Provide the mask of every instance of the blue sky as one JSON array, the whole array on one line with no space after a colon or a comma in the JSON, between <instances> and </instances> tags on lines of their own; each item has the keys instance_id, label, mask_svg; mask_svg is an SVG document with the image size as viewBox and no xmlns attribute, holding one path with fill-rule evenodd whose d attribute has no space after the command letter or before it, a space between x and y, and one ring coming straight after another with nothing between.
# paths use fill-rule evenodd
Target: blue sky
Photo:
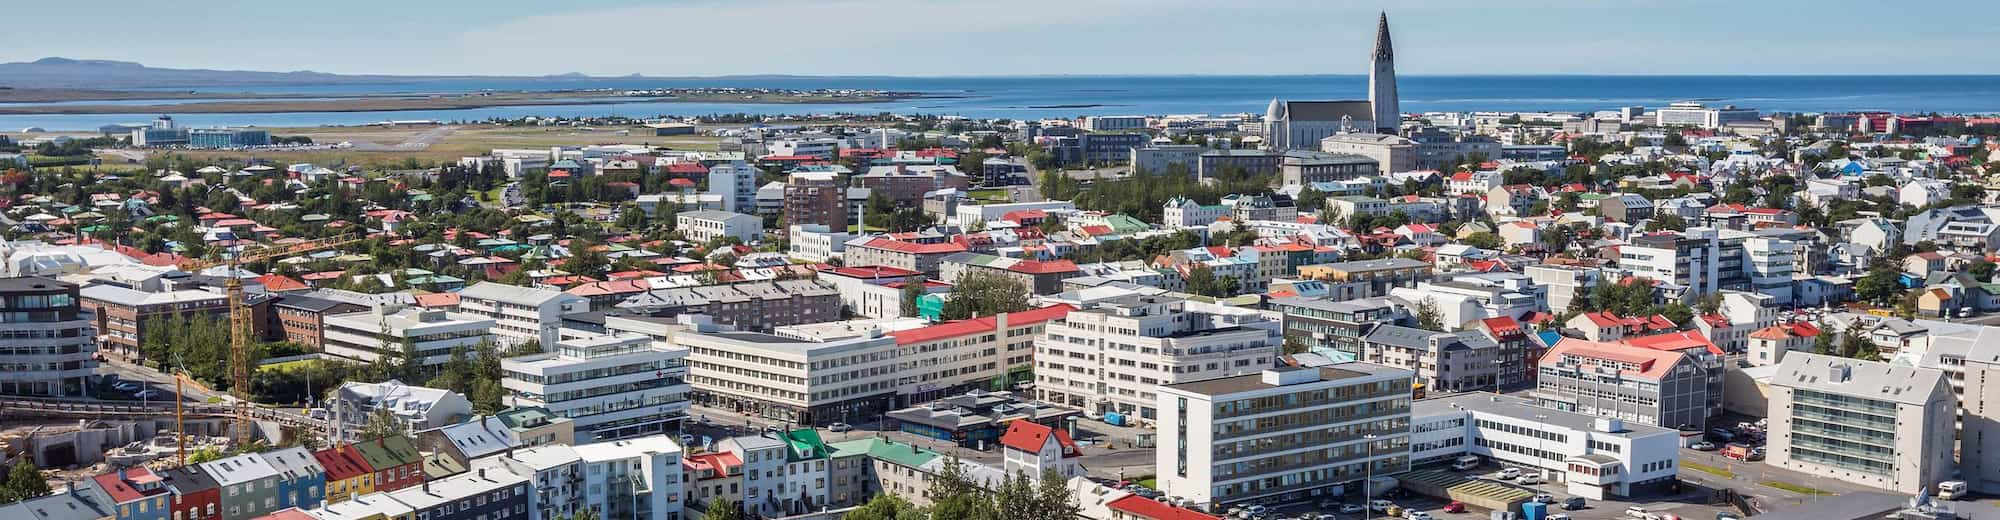
<instances>
[{"instance_id":1,"label":"blue sky","mask_svg":"<svg viewBox=\"0 0 2000 520\"><path fill-rule=\"evenodd\" d=\"M1327 0L682 0L344 0L340 1L240 0L102 0L91 2L36 2L7 6L8 19L54 22L9 24L0 34L0 61L24 61L49 56L137 61L155 66L352 73L533 75L578 72L595 75L860 74L911 75L1363 73L1377 10L1388 9L1397 47L1399 72L1406 74L1955 74L2000 73L2000 32L1986 28L2000 16L2000 1L1898 4L1855 0L1483 0L1406 0L1394 2Z\"/></svg>"}]
</instances>

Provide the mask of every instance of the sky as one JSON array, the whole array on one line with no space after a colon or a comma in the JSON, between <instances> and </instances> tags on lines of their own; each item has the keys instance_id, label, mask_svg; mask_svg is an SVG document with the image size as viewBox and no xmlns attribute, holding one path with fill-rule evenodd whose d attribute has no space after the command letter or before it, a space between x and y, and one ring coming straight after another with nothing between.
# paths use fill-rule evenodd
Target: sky
<instances>
[{"instance_id":1,"label":"sky","mask_svg":"<svg viewBox=\"0 0 2000 520\"><path fill-rule=\"evenodd\" d=\"M421 75L539 75L577 72L593 75L705 76L746 74L935 76L1102 74L1363 74L1378 11L1389 12L1401 74L2000 74L2000 32L1983 28L2000 16L2000 1L1907 5L1860 0L1410 0L1392 1L1304 0L368 0L316 1L228 0L98 0L90 2L36 2L7 6L7 18L65 23L12 23L0 32L0 63L52 57L133 61L160 67Z\"/></svg>"}]
</instances>

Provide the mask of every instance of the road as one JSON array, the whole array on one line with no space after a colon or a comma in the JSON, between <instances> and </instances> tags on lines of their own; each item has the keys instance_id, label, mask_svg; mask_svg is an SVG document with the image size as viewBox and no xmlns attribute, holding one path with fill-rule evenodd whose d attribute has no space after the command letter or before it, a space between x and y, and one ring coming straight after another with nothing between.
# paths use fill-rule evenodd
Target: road
<instances>
[{"instance_id":1,"label":"road","mask_svg":"<svg viewBox=\"0 0 2000 520\"><path fill-rule=\"evenodd\" d=\"M113 357L107 357L105 361L99 363L98 375L115 374L119 380L142 382L150 388L171 394L175 389L175 380L171 375L143 366L123 361ZM184 393L191 401L206 402L215 398L226 398L226 394L211 391L196 385L184 385Z\"/></svg>"}]
</instances>

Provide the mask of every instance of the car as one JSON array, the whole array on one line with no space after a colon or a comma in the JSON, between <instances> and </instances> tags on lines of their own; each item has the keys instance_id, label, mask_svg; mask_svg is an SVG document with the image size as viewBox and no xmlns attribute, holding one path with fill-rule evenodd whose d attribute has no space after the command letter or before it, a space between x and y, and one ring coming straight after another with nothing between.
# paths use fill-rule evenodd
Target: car
<instances>
[{"instance_id":1,"label":"car","mask_svg":"<svg viewBox=\"0 0 2000 520\"><path fill-rule=\"evenodd\" d=\"M1563 502L1562 509L1567 510L1581 510L1587 507L1586 500L1582 497L1570 497Z\"/></svg>"},{"instance_id":2,"label":"car","mask_svg":"<svg viewBox=\"0 0 2000 520\"><path fill-rule=\"evenodd\" d=\"M139 389L139 385L129 381L122 381L112 385L113 389L126 392L131 392Z\"/></svg>"},{"instance_id":3,"label":"car","mask_svg":"<svg viewBox=\"0 0 2000 520\"><path fill-rule=\"evenodd\" d=\"M1339 504L1337 500L1330 498L1322 499L1317 502L1318 509L1328 510L1336 508Z\"/></svg>"},{"instance_id":4,"label":"car","mask_svg":"<svg viewBox=\"0 0 2000 520\"><path fill-rule=\"evenodd\" d=\"M1338 512L1345 514L1361 513L1368 509L1364 506L1359 504L1343 504L1339 506Z\"/></svg>"},{"instance_id":5,"label":"car","mask_svg":"<svg viewBox=\"0 0 2000 520\"><path fill-rule=\"evenodd\" d=\"M1383 512L1391 507L1395 507L1393 503L1387 500L1375 499L1368 502L1367 508L1372 511L1379 512Z\"/></svg>"},{"instance_id":6,"label":"car","mask_svg":"<svg viewBox=\"0 0 2000 520\"><path fill-rule=\"evenodd\" d=\"M1545 493L1537 494L1532 498L1533 502L1544 504L1551 504L1556 503L1556 499L1553 495Z\"/></svg>"},{"instance_id":7,"label":"car","mask_svg":"<svg viewBox=\"0 0 2000 520\"><path fill-rule=\"evenodd\" d=\"M1501 480L1513 480L1521 475L1521 470L1517 468L1505 468L1495 474L1495 478Z\"/></svg>"},{"instance_id":8,"label":"car","mask_svg":"<svg viewBox=\"0 0 2000 520\"><path fill-rule=\"evenodd\" d=\"M133 394L133 398L144 399L152 399L164 396L164 392L156 390L143 390Z\"/></svg>"},{"instance_id":9,"label":"car","mask_svg":"<svg viewBox=\"0 0 2000 520\"><path fill-rule=\"evenodd\" d=\"M1084 418L1091 420L1101 420L1101 415L1096 412L1090 412L1088 411L1084 413Z\"/></svg>"},{"instance_id":10,"label":"car","mask_svg":"<svg viewBox=\"0 0 2000 520\"><path fill-rule=\"evenodd\" d=\"M1266 506L1260 505L1252 505L1245 508L1244 513L1254 516L1267 514L1269 510Z\"/></svg>"},{"instance_id":11,"label":"car","mask_svg":"<svg viewBox=\"0 0 2000 520\"><path fill-rule=\"evenodd\" d=\"M694 436L690 434L682 434L679 436L679 440L682 446L688 446L694 444L695 440L696 440Z\"/></svg>"},{"instance_id":12,"label":"car","mask_svg":"<svg viewBox=\"0 0 2000 520\"><path fill-rule=\"evenodd\" d=\"M1716 520L1742 520L1741 516L1735 513L1726 511L1718 511L1715 516Z\"/></svg>"},{"instance_id":13,"label":"car","mask_svg":"<svg viewBox=\"0 0 2000 520\"><path fill-rule=\"evenodd\" d=\"M1432 520L1431 515L1427 512L1415 510L1410 510L1405 512L1404 518L1407 520Z\"/></svg>"},{"instance_id":14,"label":"car","mask_svg":"<svg viewBox=\"0 0 2000 520\"><path fill-rule=\"evenodd\" d=\"M1332 514L1318 514L1311 517L1311 520L1339 520L1339 518Z\"/></svg>"},{"instance_id":15,"label":"car","mask_svg":"<svg viewBox=\"0 0 2000 520\"><path fill-rule=\"evenodd\" d=\"M1630 506L1624 511L1625 515L1629 517L1650 520L1654 520L1654 515L1645 508L1640 506Z\"/></svg>"},{"instance_id":16,"label":"car","mask_svg":"<svg viewBox=\"0 0 2000 520\"><path fill-rule=\"evenodd\" d=\"M704 415L698 417L698 422L700 425L707 426L711 425L711 421Z\"/></svg>"},{"instance_id":17,"label":"car","mask_svg":"<svg viewBox=\"0 0 2000 520\"><path fill-rule=\"evenodd\" d=\"M1225 512L1225 516L1232 517L1237 517L1244 511L1244 507L1240 506L1232 506Z\"/></svg>"},{"instance_id":18,"label":"car","mask_svg":"<svg viewBox=\"0 0 2000 520\"><path fill-rule=\"evenodd\" d=\"M1719 448L1715 443L1706 441L1694 443L1690 448L1699 451L1714 451Z\"/></svg>"},{"instance_id":19,"label":"car","mask_svg":"<svg viewBox=\"0 0 2000 520\"><path fill-rule=\"evenodd\" d=\"M1385 509L1384 514L1390 517L1402 517L1404 513L1404 509L1398 505L1392 505Z\"/></svg>"},{"instance_id":20,"label":"car","mask_svg":"<svg viewBox=\"0 0 2000 520\"><path fill-rule=\"evenodd\" d=\"M1462 513L1466 511L1466 506L1462 501L1454 500L1445 505L1442 511L1449 513Z\"/></svg>"},{"instance_id":21,"label":"car","mask_svg":"<svg viewBox=\"0 0 2000 520\"><path fill-rule=\"evenodd\" d=\"M783 427L776 425L771 425L764 428L763 432L783 436L786 432Z\"/></svg>"},{"instance_id":22,"label":"car","mask_svg":"<svg viewBox=\"0 0 2000 520\"><path fill-rule=\"evenodd\" d=\"M1517 484L1526 485L1536 485L1545 483L1546 481L1540 474L1526 474L1520 476L1516 481Z\"/></svg>"},{"instance_id":23,"label":"car","mask_svg":"<svg viewBox=\"0 0 2000 520\"><path fill-rule=\"evenodd\" d=\"M1566 514L1557 513L1559 514L1553 514L1546 517L1545 516L1545 520L1571 520L1571 517Z\"/></svg>"},{"instance_id":24,"label":"car","mask_svg":"<svg viewBox=\"0 0 2000 520\"><path fill-rule=\"evenodd\" d=\"M828 430L835 433L841 433L854 430L852 426L845 423L837 422L829 425Z\"/></svg>"}]
</instances>

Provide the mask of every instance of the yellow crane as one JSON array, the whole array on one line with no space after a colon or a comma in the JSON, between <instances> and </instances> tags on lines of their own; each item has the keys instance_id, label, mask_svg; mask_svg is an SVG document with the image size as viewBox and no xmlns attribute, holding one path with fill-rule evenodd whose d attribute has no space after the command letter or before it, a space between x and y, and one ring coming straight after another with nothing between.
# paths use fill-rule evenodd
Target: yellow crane
<instances>
[{"instance_id":1,"label":"yellow crane","mask_svg":"<svg viewBox=\"0 0 2000 520\"><path fill-rule=\"evenodd\" d=\"M365 240L360 236L343 236L312 240L288 245L274 246L255 245L256 250L248 251L240 248L233 254L227 254L225 259L191 260L182 263L179 269L191 273L222 265L230 267L225 279L230 331L230 394L236 398L233 436L239 444L252 441L249 392L251 367L250 352L253 347L252 334L254 326L251 309L246 303L241 280L237 275L239 265L282 258L340 247Z\"/></svg>"}]
</instances>

